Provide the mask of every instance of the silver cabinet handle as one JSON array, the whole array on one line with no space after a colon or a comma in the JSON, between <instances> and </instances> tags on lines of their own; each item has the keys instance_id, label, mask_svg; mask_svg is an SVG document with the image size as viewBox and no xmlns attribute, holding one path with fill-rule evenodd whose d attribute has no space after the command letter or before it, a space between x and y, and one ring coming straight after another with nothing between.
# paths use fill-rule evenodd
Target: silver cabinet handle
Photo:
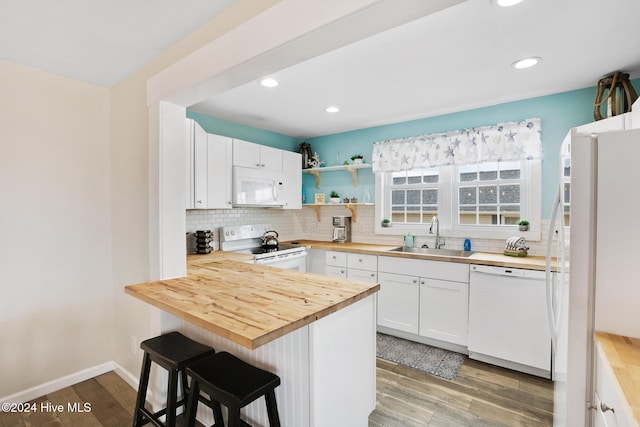
<instances>
[{"instance_id":1,"label":"silver cabinet handle","mask_svg":"<svg viewBox=\"0 0 640 427\"><path fill-rule=\"evenodd\" d=\"M266 164L262 163L261 162L260 167L265 167L265 165Z\"/></svg>"},{"instance_id":2,"label":"silver cabinet handle","mask_svg":"<svg viewBox=\"0 0 640 427\"><path fill-rule=\"evenodd\" d=\"M423 281L422 279L421 284L424 285L425 283L424 279Z\"/></svg>"},{"instance_id":3,"label":"silver cabinet handle","mask_svg":"<svg viewBox=\"0 0 640 427\"><path fill-rule=\"evenodd\" d=\"M615 413L615 409L613 407L609 407L606 403L602 402L601 401L600 408L603 413L609 411Z\"/></svg>"},{"instance_id":4,"label":"silver cabinet handle","mask_svg":"<svg viewBox=\"0 0 640 427\"><path fill-rule=\"evenodd\" d=\"M341 270L341 273L345 273L345 270Z\"/></svg>"},{"instance_id":5,"label":"silver cabinet handle","mask_svg":"<svg viewBox=\"0 0 640 427\"><path fill-rule=\"evenodd\" d=\"M196 202L196 203L201 204L203 203L201 202L203 201L199 200L197 201Z\"/></svg>"},{"instance_id":6,"label":"silver cabinet handle","mask_svg":"<svg viewBox=\"0 0 640 427\"><path fill-rule=\"evenodd\" d=\"M363 259L361 259L357 260L361 263L363 262Z\"/></svg>"},{"instance_id":7,"label":"silver cabinet handle","mask_svg":"<svg viewBox=\"0 0 640 427\"><path fill-rule=\"evenodd\" d=\"M373 277L371 278L375 277L375 273L370 273L370 277Z\"/></svg>"},{"instance_id":8,"label":"silver cabinet handle","mask_svg":"<svg viewBox=\"0 0 640 427\"><path fill-rule=\"evenodd\" d=\"M417 283L417 279L415 279L412 281L415 285Z\"/></svg>"},{"instance_id":9,"label":"silver cabinet handle","mask_svg":"<svg viewBox=\"0 0 640 427\"><path fill-rule=\"evenodd\" d=\"M335 261L336 257L336 256L332 256L332 257Z\"/></svg>"}]
</instances>

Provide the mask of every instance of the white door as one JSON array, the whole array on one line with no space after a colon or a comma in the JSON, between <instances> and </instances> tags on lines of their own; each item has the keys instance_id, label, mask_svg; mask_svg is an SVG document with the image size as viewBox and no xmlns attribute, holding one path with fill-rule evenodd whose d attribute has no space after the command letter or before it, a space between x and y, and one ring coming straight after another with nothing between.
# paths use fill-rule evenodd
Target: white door
<instances>
[{"instance_id":1,"label":"white door","mask_svg":"<svg viewBox=\"0 0 640 427\"><path fill-rule=\"evenodd\" d=\"M379 272L378 277L381 288L378 294L378 325L416 334L418 333L419 288L419 279L415 276L411 276Z\"/></svg>"},{"instance_id":2,"label":"white door","mask_svg":"<svg viewBox=\"0 0 640 427\"><path fill-rule=\"evenodd\" d=\"M207 200L206 207L209 209L228 209L232 208L232 142L231 138L212 134L207 134Z\"/></svg>"},{"instance_id":3,"label":"white door","mask_svg":"<svg viewBox=\"0 0 640 427\"><path fill-rule=\"evenodd\" d=\"M466 346L468 333L468 300L469 284L457 282L420 278L420 306L419 335L447 342Z\"/></svg>"}]
</instances>

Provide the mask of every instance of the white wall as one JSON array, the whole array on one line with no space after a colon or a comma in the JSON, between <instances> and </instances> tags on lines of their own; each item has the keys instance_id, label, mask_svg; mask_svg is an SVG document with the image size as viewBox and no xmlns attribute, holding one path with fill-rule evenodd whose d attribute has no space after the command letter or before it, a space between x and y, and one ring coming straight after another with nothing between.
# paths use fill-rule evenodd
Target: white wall
<instances>
[{"instance_id":1,"label":"white wall","mask_svg":"<svg viewBox=\"0 0 640 427\"><path fill-rule=\"evenodd\" d=\"M0 385L0 398L108 361L112 359L112 331L111 250L109 131L109 93L107 89L6 62L0 62Z\"/></svg>"}]
</instances>

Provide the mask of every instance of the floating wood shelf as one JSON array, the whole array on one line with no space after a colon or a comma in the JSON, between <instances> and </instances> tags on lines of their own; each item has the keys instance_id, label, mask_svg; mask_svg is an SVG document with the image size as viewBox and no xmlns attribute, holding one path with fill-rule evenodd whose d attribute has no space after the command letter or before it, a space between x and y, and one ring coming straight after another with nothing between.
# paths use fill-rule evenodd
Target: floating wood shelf
<instances>
[{"instance_id":1,"label":"floating wood shelf","mask_svg":"<svg viewBox=\"0 0 640 427\"><path fill-rule=\"evenodd\" d=\"M342 170L346 171L350 173L352 177L354 187L358 187L358 169L369 169L373 166L369 164L361 164L359 165L345 165L333 166L318 168L311 168L302 170L303 173L308 173L314 176L316 181L316 188L320 188L321 184L321 173L325 172L329 172Z\"/></svg>"},{"instance_id":2,"label":"floating wood shelf","mask_svg":"<svg viewBox=\"0 0 640 427\"><path fill-rule=\"evenodd\" d=\"M329 203L327 204L302 204L303 207L308 207L313 209L316 213L317 220L321 222L321 208L324 207L342 206L350 210L353 223L357 222L357 212L358 206L373 206L373 203L345 203L333 204Z\"/></svg>"}]
</instances>

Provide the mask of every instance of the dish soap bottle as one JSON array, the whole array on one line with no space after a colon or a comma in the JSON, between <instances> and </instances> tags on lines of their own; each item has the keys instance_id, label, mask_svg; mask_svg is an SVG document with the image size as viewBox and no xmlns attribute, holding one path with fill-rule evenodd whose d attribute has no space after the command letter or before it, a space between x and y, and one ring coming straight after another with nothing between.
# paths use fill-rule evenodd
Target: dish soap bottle
<instances>
[{"instance_id":1,"label":"dish soap bottle","mask_svg":"<svg viewBox=\"0 0 640 427\"><path fill-rule=\"evenodd\" d=\"M408 234L404 236L404 241L405 247L409 248L413 247L414 243L414 236L412 236L409 232Z\"/></svg>"}]
</instances>

